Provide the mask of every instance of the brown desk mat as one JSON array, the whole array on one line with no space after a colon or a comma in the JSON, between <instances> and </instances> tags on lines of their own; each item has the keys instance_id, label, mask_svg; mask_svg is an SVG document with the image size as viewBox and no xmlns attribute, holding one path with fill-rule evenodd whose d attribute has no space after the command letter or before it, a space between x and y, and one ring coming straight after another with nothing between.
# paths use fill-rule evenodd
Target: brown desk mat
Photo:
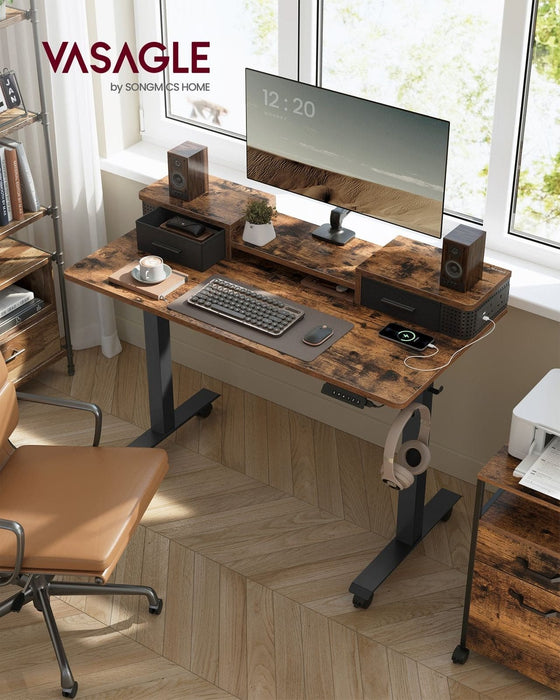
<instances>
[{"instance_id":1,"label":"brown desk mat","mask_svg":"<svg viewBox=\"0 0 560 700\"><path fill-rule=\"evenodd\" d=\"M207 323L298 359L308 362L313 360L353 328L353 324L342 319L293 302L287 298L283 300L292 307L304 311L304 316L298 322L279 337L271 336L265 333L187 303L187 299L197 293L203 285L201 283L168 305L169 309ZM325 324L333 329L333 335L326 341L318 346L310 346L304 343L302 339L308 331L317 326ZM246 288L256 289L242 283L235 282ZM203 283L206 284L209 280L220 276L214 275ZM255 291L264 292L257 288Z\"/></svg>"}]
</instances>

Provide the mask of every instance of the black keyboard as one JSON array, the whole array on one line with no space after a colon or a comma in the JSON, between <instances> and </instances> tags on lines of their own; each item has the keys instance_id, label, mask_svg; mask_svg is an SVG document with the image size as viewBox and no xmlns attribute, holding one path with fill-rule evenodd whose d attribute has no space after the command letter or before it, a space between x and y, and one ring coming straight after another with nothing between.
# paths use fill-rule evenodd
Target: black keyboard
<instances>
[{"instance_id":1,"label":"black keyboard","mask_svg":"<svg viewBox=\"0 0 560 700\"><path fill-rule=\"evenodd\" d=\"M211 279L192 296L186 301L188 303L273 336L279 336L304 316L304 312L291 306L281 298L243 285L226 278L217 277Z\"/></svg>"}]
</instances>

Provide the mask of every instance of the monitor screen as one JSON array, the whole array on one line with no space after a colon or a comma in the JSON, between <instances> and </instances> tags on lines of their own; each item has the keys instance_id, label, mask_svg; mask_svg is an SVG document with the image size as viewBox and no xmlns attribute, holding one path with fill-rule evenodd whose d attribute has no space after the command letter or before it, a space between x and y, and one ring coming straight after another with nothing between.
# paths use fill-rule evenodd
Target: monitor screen
<instances>
[{"instance_id":1,"label":"monitor screen","mask_svg":"<svg viewBox=\"0 0 560 700\"><path fill-rule=\"evenodd\" d=\"M439 119L246 68L247 166L247 176L253 180L328 203L344 210L354 211L436 237L441 237L449 131L449 122Z\"/></svg>"}]
</instances>

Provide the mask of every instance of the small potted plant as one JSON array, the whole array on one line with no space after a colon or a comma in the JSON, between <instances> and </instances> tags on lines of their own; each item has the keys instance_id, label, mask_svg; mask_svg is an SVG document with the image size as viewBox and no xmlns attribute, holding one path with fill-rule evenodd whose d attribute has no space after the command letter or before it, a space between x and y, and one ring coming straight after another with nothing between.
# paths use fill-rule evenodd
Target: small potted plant
<instances>
[{"instance_id":1,"label":"small potted plant","mask_svg":"<svg viewBox=\"0 0 560 700\"><path fill-rule=\"evenodd\" d=\"M246 220L243 235L243 240L248 243L259 246L264 246L275 238L276 234L271 220L276 216L276 210L267 200L256 198L248 201L245 208L245 214Z\"/></svg>"}]
</instances>

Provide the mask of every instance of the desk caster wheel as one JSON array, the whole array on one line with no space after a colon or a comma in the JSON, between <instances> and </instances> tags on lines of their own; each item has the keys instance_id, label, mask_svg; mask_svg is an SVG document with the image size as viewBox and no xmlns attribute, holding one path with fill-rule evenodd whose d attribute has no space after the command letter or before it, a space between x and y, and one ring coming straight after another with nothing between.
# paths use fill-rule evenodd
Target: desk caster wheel
<instances>
[{"instance_id":1,"label":"desk caster wheel","mask_svg":"<svg viewBox=\"0 0 560 700\"><path fill-rule=\"evenodd\" d=\"M76 681L75 680L71 688L66 690L62 689L62 696L65 697L69 698L73 698L76 696L78 689L78 682Z\"/></svg>"},{"instance_id":2,"label":"desk caster wheel","mask_svg":"<svg viewBox=\"0 0 560 700\"><path fill-rule=\"evenodd\" d=\"M452 514L453 510L453 508L450 508L441 518L441 522L447 522L450 518Z\"/></svg>"},{"instance_id":3,"label":"desk caster wheel","mask_svg":"<svg viewBox=\"0 0 560 700\"><path fill-rule=\"evenodd\" d=\"M369 598L363 598L357 595L353 595L353 606L357 608L368 609L372 601L373 597L373 592Z\"/></svg>"},{"instance_id":4,"label":"desk caster wheel","mask_svg":"<svg viewBox=\"0 0 560 700\"><path fill-rule=\"evenodd\" d=\"M213 407L212 403L209 403L198 411L195 415L203 419L208 417L211 413L213 409Z\"/></svg>"},{"instance_id":5,"label":"desk caster wheel","mask_svg":"<svg viewBox=\"0 0 560 700\"><path fill-rule=\"evenodd\" d=\"M452 655L452 659L453 663L459 664L463 664L467 661L469 654L469 649L466 648L459 644L456 647Z\"/></svg>"}]
</instances>

